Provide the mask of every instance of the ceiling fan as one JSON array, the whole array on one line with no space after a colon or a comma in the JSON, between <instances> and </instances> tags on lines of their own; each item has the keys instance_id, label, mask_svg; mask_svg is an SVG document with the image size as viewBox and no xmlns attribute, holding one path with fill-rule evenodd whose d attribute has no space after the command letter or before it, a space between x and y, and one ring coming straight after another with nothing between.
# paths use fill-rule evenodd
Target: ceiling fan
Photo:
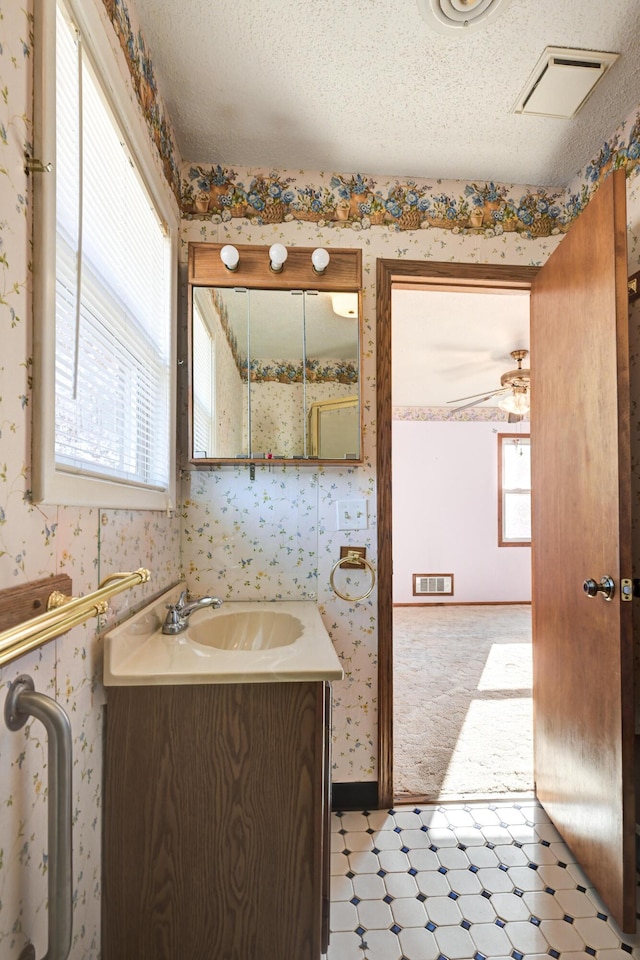
<instances>
[{"instance_id":1,"label":"ceiling fan","mask_svg":"<svg viewBox=\"0 0 640 960\"><path fill-rule=\"evenodd\" d=\"M448 403L461 403L461 406L453 408L451 412L456 412L479 404L494 397L500 397L499 406L511 415L519 418L528 412L530 407L530 369L522 367L522 362L528 355L529 351L525 349L512 350L510 355L517 364L517 369L513 369L506 372L500 377L500 387L483 393L448 401Z\"/></svg>"}]
</instances>

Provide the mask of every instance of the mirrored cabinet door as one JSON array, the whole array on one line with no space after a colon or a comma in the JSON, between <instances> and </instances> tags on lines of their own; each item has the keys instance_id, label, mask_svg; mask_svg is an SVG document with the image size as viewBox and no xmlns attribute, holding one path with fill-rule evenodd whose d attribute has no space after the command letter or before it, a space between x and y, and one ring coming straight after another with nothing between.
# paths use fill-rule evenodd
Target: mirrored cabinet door
<instances>
[{"instance_id":1,"label":"mirrored cabinet door","mask_svg":"<svg viewBox=\"0 0 640 960\"><path fill-rule=\"evenodd\" d=\"M304 347L304 293L300 291L250 290L250 333L250 457L280 459L303 458L306 454L305 418Z\"/></svg>"},{"instance_id":2,"label":"mirrored cabinet door","mask_svg":"<svg viewBox=\"0 0 640 960\"><path fill-rule=\"evenodd\" d=\"M192 460L237 458L248 453L249 382L247 378L249 363L249 294L248 290L202 288L193 288L192 312Z\"/></svg>"},{"instance_id":3,"label":"mirrored cabinet door","mask_svg":"<svg viewBox=\"0 0 640 960\"><path fill-rule=\"evenodd\" d=\"M359 353L360 334L357 293L309 292L305 296L305 368L306 376L307 450L310 457L321 459L360 459Z\"/></svg>"}]
</instances>

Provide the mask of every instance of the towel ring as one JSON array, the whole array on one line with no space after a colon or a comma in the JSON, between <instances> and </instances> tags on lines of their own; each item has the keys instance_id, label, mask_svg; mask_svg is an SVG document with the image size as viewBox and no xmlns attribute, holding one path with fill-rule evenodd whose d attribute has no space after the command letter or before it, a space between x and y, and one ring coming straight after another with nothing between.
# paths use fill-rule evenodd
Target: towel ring
<instances>
[{"instance_id":1,"label":"towel ring","mask_svg":"<svg viewBox=\"0 0 640 960\"><path fill-rule=\"evenodd\" d=\"M375 585L376 578L375 571L370 561L355 551L348 551L346 555L342 557L333 565L330 575L330 584L337 596L346 601L357 602L366 599L372 592ZM368 568L371 576L371 584L368 590L360 596L355 597L344 594L337 589L334 582L335 572L346 562L354 563L356 562L361 563Z\"/></svg>"}]
</instances>

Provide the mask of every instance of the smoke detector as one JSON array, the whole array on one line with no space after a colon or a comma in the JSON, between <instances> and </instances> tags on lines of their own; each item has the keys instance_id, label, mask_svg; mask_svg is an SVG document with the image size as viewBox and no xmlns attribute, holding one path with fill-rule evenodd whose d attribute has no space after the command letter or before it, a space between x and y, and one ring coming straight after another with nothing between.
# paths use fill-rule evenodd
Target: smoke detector
<instances>
[{"instance_id":1,"label":"smoke detector","mask_svg":"<svg viewBox=\"0 0 640 960\"><path fill-rule=\"evenodd\" d=\"M500 9L504 10L511 0L417 0L418 9L423 17L432 28L441 33L451 36L454 31L462 29L472 29L484 25L498 13Z\"/></svg>"}]
</instances>

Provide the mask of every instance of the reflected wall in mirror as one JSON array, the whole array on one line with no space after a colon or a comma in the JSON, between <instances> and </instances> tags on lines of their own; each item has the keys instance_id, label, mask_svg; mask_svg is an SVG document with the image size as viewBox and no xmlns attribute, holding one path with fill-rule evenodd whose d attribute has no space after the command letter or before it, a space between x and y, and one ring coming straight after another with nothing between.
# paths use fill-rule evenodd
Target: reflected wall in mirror
<instances>
[{"instance_id":1,"label":"reflected wall in mirror","mask_svg":"<svg viewBox=\"0 0 640 960\"><path fill-rule=\"evenodd\" d=\"M349 396L342 399L330 399L312 403L309 412L309 433L312 455L322 459L334 459L340 457L342 451L357 450L359 441L359 411L358 396ZM349 459L355 459L355 454L342 454Z\"/></svg>"},{"instance_id":2,"label":"reflected wall in mirror","mask_svg":"<svg viewBox=\"0 0 640 960\"><path fill-rule=\"evenodd\" d=\"M233 275L211 258L211 248L221 249L219 244L190 244L190 296L191 461L198 464L244 460L361 460L360 367L360 251L330 251L331 260L325 276L316 275L311 266L311 248L293 248L281 273L274 275L269 269L268 247L239 247L240 265ZM248 250L263 254L249 277L241 275L242 262ZM205 248L205 269L197 270L196 249ZM330 267L335 258L337 268L331 277Z\"/></svg>"}]
</instances>

